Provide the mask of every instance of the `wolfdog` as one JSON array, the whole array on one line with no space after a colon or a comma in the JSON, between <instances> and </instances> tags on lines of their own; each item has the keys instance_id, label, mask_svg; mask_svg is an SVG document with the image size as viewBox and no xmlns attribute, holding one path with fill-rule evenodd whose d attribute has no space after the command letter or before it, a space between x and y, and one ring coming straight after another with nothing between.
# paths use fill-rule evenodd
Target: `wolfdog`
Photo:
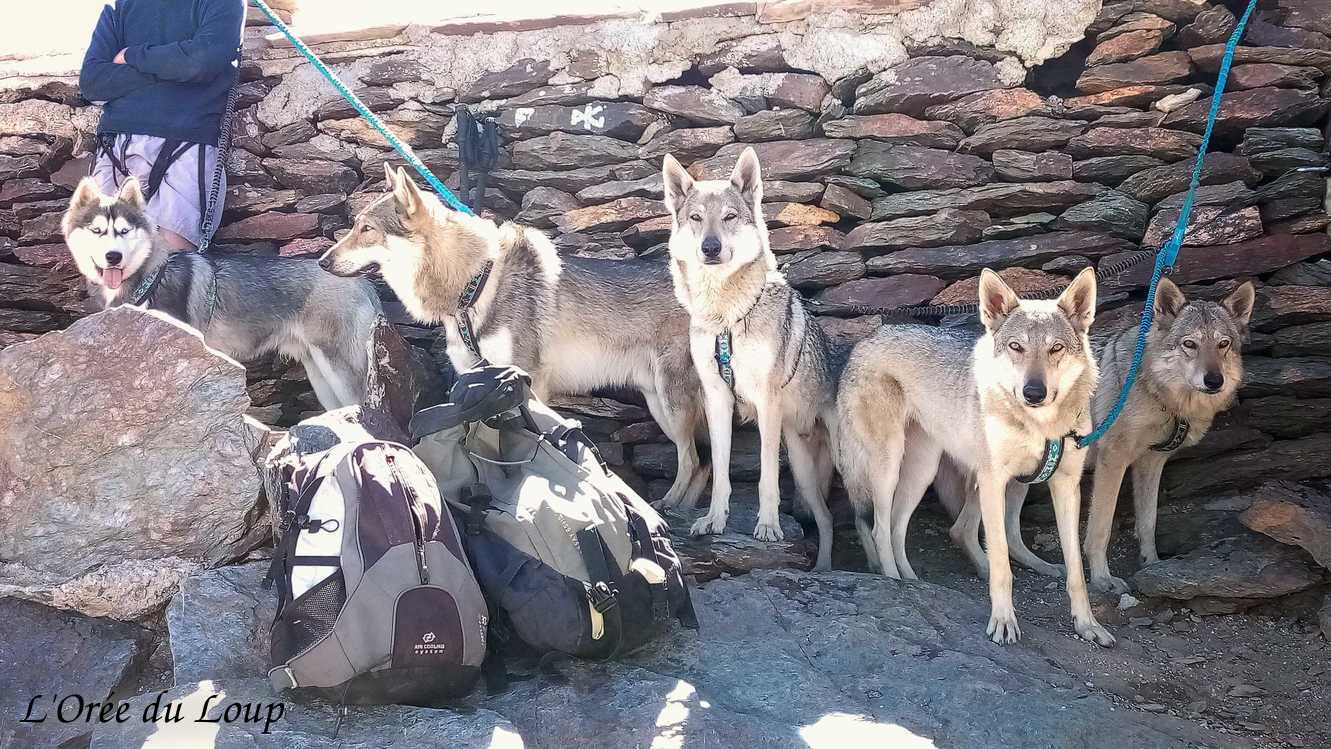
<instances>
[{"instance_id":1,"label":"wolfdog","mask_svg":"<svg viewBox=\"0 0 1331 749\"><path fill-rule=\"evenodd\" d=\"M376 268L415 320L444 326L449 360L459 372L486 361L517 366L531 374L533 392L543 400L554 394L580 395L599 388L632 387L642 392L651 414L677 448L677 474L663 502L670 506L695 500L706 484L708 469L699 463L695 434L701 425L700 390L687 350L687 315L673 299L669 276L660 262L561 258L548 238L538 230L449 211L433 195L422 192L404 170L385 166L386 193L361 212L349 233L326 252L319 264L334 275L351 276Z\"/></svg>"},{"instance_id":2,"label":"wolfdog","mask_svg":"<svg viewBox=\"0 0 1331 749\"><path fill-rule=\"evenodd\" d=\"M1147 337L1140 374L1121 414L1093 449L1094 469L1092 496L1085 545L1092 586L1098 590L1121 593L1129 591L1126 582L1110 574L1106 557L1115 507L1126 470L1131 467L1137 533L1142 564L1156 563L1155 530L1159 484L1165 463L1176 449L1195 444L1207 433L1216 415L1231 406L1243 377L1241 345L1246 336L1256 294L1252 282L1243 283L1220 302L1188 300L1173 282L1162 278L1155 296L1155 323ZM1134 353L1138 327L1120 332L1106 343L1098 359L1103 381L1092 402L1097 421L1104 418L1118 397Z\"/></svg>"},{"instance_id":3,"label":"wolfdog","mask_svg":"<svg viewBox=\"0 0 1331 749\"><path fill-rule=\"evenodd\" d=\"M895 523L903 526L934 478L944 453L958 472L975 474L986 540L991 613L986 631L996 643L1013 642L1021 637L1012 598L1012 577L1005 524L1005 493L1010 480L1050 482L1067 573L1067 586L1076 633L1105 647L1114 644L1114 637L1094 619L1088 599L1078 545L1080 481L1086 455L1069 436L1090 429L1090 400L1098 376L1087 333L1094 316L1096 289L1094 271L1086 268L1055 301L1022 301L995 272L983 270L978 291L984 333L979 338L929 326L887 325L855 346L842 376L838 398L837 462L854 506L862 545L885 575L900 576L893 552Z\"/></svg>"},{"instance_id":4,"label":"wolfdog","mask_svg":"<svg viewBox=\"0 0 1331 749\"><path fill-rule=\"evenodd\" d=\"M826 336L803 306L800 296L777 270L761 211L762 189L760 167L754 150L744 150L729 180L695 181L671 155L664 159L664 193L674 224L669 242L670 268L676 296L689 315L687 342L702 386L711 445L713 472L711 509L691 529L695 535L724 532L728 517L730 492L729 465L733 416L738 405L741 418L757 421L760 437L759 513L754 537L774 542L784 537L779 525L779 451L784 437L791 468L801 495L814 516L820 534L816 569L830 569L832 531L826 496L832 468L828 433L835 430L835 376Z\"/></svg>"},{"instance_id":5,"label":"wolfdog","mask_svg":"<svg viewBox=\"0 0 1331 749\"><path fill-rule=\"evenodd\" d=\"M77 266L85 278L93 306L100 309L123 304L141 304L160 311L200 331L207 345L244 362L273 351L301 362L321 404L326 410L362 402L369 362L369 343L380 309L379 299L367 281L331 278L312 260L220 254L172 253L160 242L154 225L146 213L146 203L138 180L127 178L115 196L103 195L91 177L81 180L61 221L64 238Z\"/></svg>"}]
</instances>

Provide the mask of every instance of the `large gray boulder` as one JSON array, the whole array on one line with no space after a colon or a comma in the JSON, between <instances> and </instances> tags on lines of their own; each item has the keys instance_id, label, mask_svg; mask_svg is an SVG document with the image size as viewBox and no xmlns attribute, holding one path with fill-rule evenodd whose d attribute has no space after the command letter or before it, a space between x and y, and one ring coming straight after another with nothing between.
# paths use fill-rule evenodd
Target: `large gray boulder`
<instances>
[{"instance_id":1,"label":"large gray boulder","mask_svg":"<svg viewBox=\"0 0 1331 749\"><path fill-rule=\"evenodd\" d=\"M148 632L132 624L88 617L16 599L0 598L0 708L0 748L53 749L71 744L92 731L92 725L79 721L59 721L60 702L65 701L65 716L76 711L78 695L86 702L101 701L118 688L145 654ZM26 716L41 722L21 722Z\"/></svg>"},{"instance_id":2,"label":"large gray boulder","mask_svg":"<svg viewBox=\"0 0 1331 749\"><path fill-rule=\"evenodd\" d=\"M162 607L188 571L240 557L258 540L260 483L254 456L266 445L268 430L243 415L250 405L242 366L205 346L198 333L158 314L124 306L84 318L65 330L0 350L0 561L0 595L13 595L97 616L134 620Z\"/></svg>"},{"instance_id":3,"label":"large gray boulder","mask_svg":"<svg viewBox=\"0 0 1331 749\"><path fill-rule=\"evenodd\" d=\"M1133 674L1134 680L1165 678L1146 652L1125 641L1120 649L1096 652L1092 672L1081 640L1026 622L1022 643L1004 648L984 637L988 603L946 588L847 572L817 573L771 570L706 583L693 593L701 630L678 630L618 663L557 661L559 675L529 673L499 695L473 694L456 718L462 728L487 721L495 728L489 742L434 745L501 746L515 731L528 746L594 749L654 745L794 748L870 746L994 749L1017 746L1079 748L1090 735L1106 745L1150 749L1248 745L1175 719L1114 705L1106 694L1086 685L1114 682L1104 674ZM327 705L287 703L293 726L284 745L248 726L223 726L216 746L323 746L304 734L312 724L328 735ZM245 657L203 650L193 661L189 679L221 678L222 686L248 671L257 678L267 669L266 641L243 650ZM170 619L172 642L196 642L208 636L231 641L267 631L237 616L225 619L226 635L203 615ZM254 611L255 590L237 589L216 610ZM116 728L98 731L92 747L119 747L111 741L143 735ZM351 709L354 721L390 719L431 720L418 712L379 715ZM259 575L247 572L232 579L257 588ZM244 699L270 702L275 698L260 689ZM380 726L384 736L402 736L396 724ZM530 669L522 663L509 664L517 676ZM190 681L176 686L188 693L199 689Z\"/></svg>"}]
</instances>

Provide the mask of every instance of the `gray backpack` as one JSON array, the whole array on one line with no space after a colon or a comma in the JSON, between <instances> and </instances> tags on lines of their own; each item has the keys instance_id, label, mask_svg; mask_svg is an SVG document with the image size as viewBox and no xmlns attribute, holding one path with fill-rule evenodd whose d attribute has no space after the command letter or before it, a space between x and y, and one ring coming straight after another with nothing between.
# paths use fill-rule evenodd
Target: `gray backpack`
<instances>
[{"instance_id":1,"label":"gray backpack","mask_svg":"<svg viewBox=\"0 0 1331 749\"><path fill-rule=\"evenodd\" d=\"M488 609L466 557L452 515L443 504L432 476L408 448L391 442L342 443L303 460L291 476L285 498L279 499L279 537L268 579L278 587L278 608L271 630L271 682L277 690L304 688L345 703L406 703L427 705L471 691L486 653Z\"/></svg>"},{"instance_id":2,"label":"gray backpack","mask_svg":"<svg viewBox=\"0 0 1331 749\"><path fill-rule=\"evenodd\" d=\"M676 619L695 629L697 624L679 561L668 541L666 524L646 502L607 468L593 444L573 422L562 418L529 394L527 376L516 368L485 366L460 374L447 404L420 411L412 421L412 434L420 438L415 450L434 475L444 499L465 517L463 538L474 569L495 613L494 639L501 640L511 634L539 652L555 652L590 658L611 658L644 645Z\"/></svg>"}]
</instances>

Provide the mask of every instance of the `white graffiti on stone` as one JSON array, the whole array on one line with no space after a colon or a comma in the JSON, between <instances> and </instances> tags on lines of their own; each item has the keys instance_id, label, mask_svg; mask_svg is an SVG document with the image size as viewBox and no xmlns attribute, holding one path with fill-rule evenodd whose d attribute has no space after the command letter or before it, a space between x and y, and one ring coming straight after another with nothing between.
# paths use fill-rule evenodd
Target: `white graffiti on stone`
<instances>
[{"instance_id":1,"label":"white graffiti on stone","mask_svg":"<svg viewBox=\"0 0 1331 749\"><path fill-rule=\"evenodd\" d=\"M521 127L534 113L534 108L518 108L515 113L514 120L515 127Z\"/></svg>"},{"instance_id":2,"label":"white graffiti on stone","mask_svg":"<svg viewBox=\"0 0 1331 749\"><path fill-rule=\"evenodd\" d=\"M576 127L581 121L587 130L591 130L604 128L605 124L605 117L600 113L605 109L605 105L588 103L581 111L576 110L572 111L571 118L571 124Z\"/></svg>"}]
</instances>

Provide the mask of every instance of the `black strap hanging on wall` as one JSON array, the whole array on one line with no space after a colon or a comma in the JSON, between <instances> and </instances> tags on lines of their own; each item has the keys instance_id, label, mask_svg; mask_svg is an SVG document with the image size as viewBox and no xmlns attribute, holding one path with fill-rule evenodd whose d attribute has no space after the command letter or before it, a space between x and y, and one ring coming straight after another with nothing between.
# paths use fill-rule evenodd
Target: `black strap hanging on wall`
<instances>
[{"instance_id":1,"label":"black strap hanging on wall","mask_svg":"<svg viewBox=\"0 0 1331 749\"><path fill-rule=\"evenodd\" d=\"M455 110L456 140L459 150L459 187L462 200L478 214L482 211L489 174L494 168L498 160L500 139L499 125L493 116L476 117L467 107L463 106Z\"/></svg>"}]
</instances>

